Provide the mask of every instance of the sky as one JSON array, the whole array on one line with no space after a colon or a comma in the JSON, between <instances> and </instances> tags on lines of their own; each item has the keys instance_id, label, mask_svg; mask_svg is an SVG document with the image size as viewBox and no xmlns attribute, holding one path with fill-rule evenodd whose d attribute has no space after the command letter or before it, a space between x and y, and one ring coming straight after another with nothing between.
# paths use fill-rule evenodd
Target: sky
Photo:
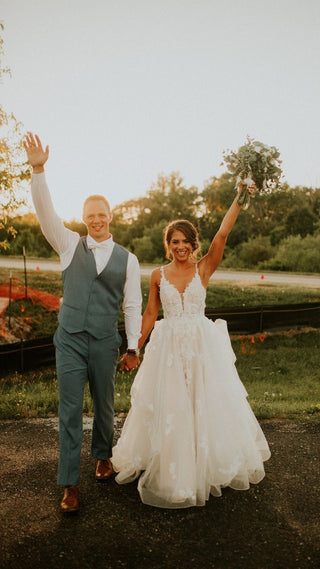
<instances>
[{"instance_id":1,"label":"sky","mask_svg":"<svg viewBox=\"0 0 320 569\"><path fill-rule=\"evenodd\" d=\"M3 34L5 54L4 64L11 68L12 77L4 79L0 86L1 102L6 111L14 113L26 130L38 133L44 145L49 144L50 156L46 168L46 175L56 210L64 220L80 219L84 198L93 193L105 194L112 208L127 200L144 196L160 174L180 173L187 187L196 186L201 190L212 176L220 176L227 168L221 165L223 149L236 149L245 142L248 135L280 150L285 179L291 186L320 187L320 0L312 0L90 0L0 0L0 19L5 26Z\"/></svg>"}]
</instances>

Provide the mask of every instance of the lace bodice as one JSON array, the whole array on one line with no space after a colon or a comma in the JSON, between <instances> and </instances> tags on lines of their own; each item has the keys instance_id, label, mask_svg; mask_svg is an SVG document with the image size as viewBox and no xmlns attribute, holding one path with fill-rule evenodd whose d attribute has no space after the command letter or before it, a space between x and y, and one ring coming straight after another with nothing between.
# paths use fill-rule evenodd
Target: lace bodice
<instances>
[{"instance_id":1,"label":"lace bodice","mask_svg":"<svg viewBox=\"0 0 320 569\"><path fill-rule=\"evenodd\" d=\"M166 279L163 266L161 269L160 296L164 314L164 318L180 317L185 316L204 316L206 291L201 282L197 266L194 277L187 286L184 292L180 293L175 286Z\"/></svg>"}]
</instances>

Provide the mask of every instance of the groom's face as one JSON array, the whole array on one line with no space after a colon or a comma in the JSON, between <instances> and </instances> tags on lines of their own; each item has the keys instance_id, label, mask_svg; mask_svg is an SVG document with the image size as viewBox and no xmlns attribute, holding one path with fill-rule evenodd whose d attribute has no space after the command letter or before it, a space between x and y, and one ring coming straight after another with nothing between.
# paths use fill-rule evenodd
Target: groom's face
<instances>
[{"instance_id":1,"label":"groom's face","mask_svg":"<svg viewBox=\"0 0 320 569\"><path fill-rule=\"evenodd\" d=\"M83 212L83 220L87 228L89 235L98 242L104 241L110 237L109 228L109 224L112 218L112 215L107 206L103 200L91 200L86 203Z\"/></svg>"}]
</instances>

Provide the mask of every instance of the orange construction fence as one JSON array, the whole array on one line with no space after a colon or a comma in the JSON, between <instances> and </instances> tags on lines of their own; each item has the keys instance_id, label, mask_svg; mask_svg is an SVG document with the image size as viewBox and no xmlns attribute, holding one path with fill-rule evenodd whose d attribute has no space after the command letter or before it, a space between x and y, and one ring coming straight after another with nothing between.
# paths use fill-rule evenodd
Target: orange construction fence
<instances>
[{"instance_id":1,"label":"orange construction fence","mask_svg":"<svg viewBox=\"0 0 320 569\"><path fill-rule=\"evenodd\" d=\"M50 311L59 310L60 306L60 298L56 296L44 291L40 291L32 289L21 284L18 279L11 279L11 286L9 281L0 284L0 297L9 299L14 300L19 300L27 298L31 300L35 304L40 304Z\"/></svg>"}]
</instances>

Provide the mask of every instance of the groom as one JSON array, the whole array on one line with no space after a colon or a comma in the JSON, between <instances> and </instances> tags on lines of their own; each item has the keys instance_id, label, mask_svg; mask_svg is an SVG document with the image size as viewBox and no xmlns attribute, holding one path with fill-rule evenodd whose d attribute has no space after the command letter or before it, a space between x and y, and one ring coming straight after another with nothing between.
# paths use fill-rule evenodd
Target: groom
<instances>
[{"instance_id":1,"label":"groom","mask_svg":"<svg viewBox=\"0 0 320 569\"><path fill-rule=\"evenodd\" d=\"M58 474L58 484L65 487L60 509L63 513L76 512L79 508L79 497L80 459L82 442L83 400L85 383L88 379L94 406L94 415L91 450L92 455L96 460L95 478L99 482L105 482L113 473L111 460L114 424L114 380L121 338L117 326L118 312L122 298L128 349L122 360L122 368L132 370L139 366L139 356L137 348L141 324L141 301L140 272L137 258L130 252L114 242L109 230L112 215L108 201L102 195L93 195L87 198L83 207L83 220L87 228L88 236L80 238L79 234L66 228L54 210L44 172L44 166L49 156L48 145L44 150L38 136L29 133L25 139L24 146L33 172L31 186L32 197L43 234L60 257L62 269L64 296L58 319L59 325L54 337L59 394L59 429L60 451Z\"/></svg>"}]
</instances>

